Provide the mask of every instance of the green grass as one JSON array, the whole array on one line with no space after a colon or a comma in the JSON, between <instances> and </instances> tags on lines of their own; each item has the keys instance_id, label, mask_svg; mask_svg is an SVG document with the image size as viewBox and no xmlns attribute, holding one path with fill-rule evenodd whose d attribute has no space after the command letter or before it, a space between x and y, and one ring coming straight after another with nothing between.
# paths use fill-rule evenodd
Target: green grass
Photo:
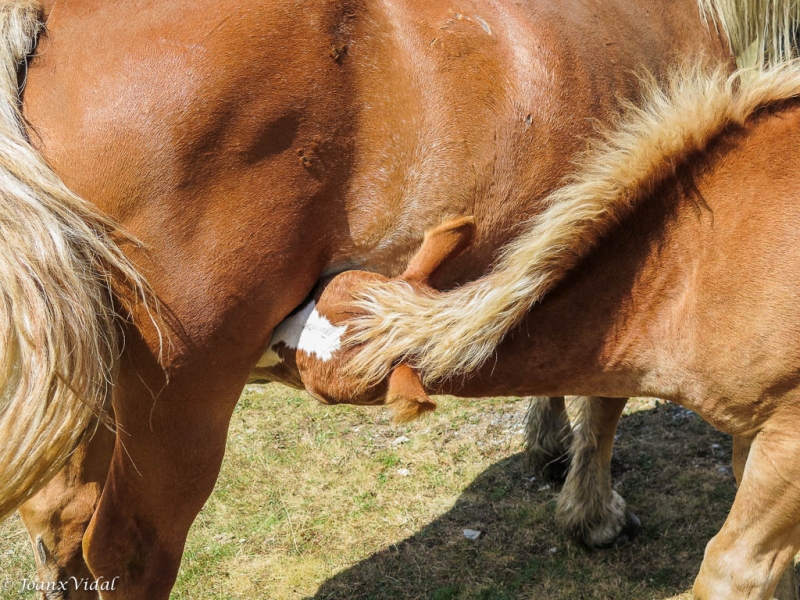
<instances>
[{"instance_id":1,"label":"green grass","mask_svg":"<svg viewBox=\"0 0 800 600\"><path fill-rule=\"evenodd\" d=\"M395 600L640 599L687 598L707 541L721 525L735 493L730 467L730 441L688 412L649 400L632 401L623 418L612 468L616 486L643 521L643 532L635 543L604 551L589 551L563 534L553 522L557 487L531 478L521 455L526 402L510 399L475 401L441 400L438 412L409 426L394 426L383 408L323 407L305 396L278 386L248 386L231 422L227 457L216 490L192 527L173 599L180 600L231 599ZM34 575L32 555L20 522L15 518L0 526L0 576L17 581ZM3 600L31 599L34 595L0 591ZM484 532L478 540L470 541L462 534L466 527Z\"/></svg>"}]
</instances>

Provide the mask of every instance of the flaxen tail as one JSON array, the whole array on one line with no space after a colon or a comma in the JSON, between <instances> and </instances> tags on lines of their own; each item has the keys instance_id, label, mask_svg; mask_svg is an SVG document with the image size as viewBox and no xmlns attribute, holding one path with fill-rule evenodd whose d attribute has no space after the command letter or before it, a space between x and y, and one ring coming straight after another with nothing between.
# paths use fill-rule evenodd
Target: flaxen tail
<instances>
[{"instance_id":1,"label":"flaxen tail","mask_svg":"<svg viewBox=\"0 0 800 600\"><path fill-rule=\"evenodd\" d=\"M731 126L740 125L760 107L800 96L800 64L791 61L767 70L742 69L729 76L727 65L708 72L700 67L687 67L676 72L663 88L652 78L644 78L643 106L629 104L620 122L581 157L566 184L541 201L544 208L523 234L509 243L493 271L481 279L446 293L422 292L398 280L370 284L356 292L360 315L351 321L348 344L362 344L347 367L367 385L385 377L393 365L403 360L421 373L427 383L470 372L484 364L507 333L539 302L664 180L673 175L680 164L704 151L710 142Z\"/></svg>"},{"instance_id":2,"label":"flaxen tail","mask_svg":"<svg viewBox=\"0 0 800 600\"><path fill-rule=\"evenodd\" d=\"M348 344L361 346L348 366L366 385L385 377L393 365L402 360L421 372L426 383L473 371L486 361L503 338L571 270L665 178L671 176L683 161L702 152L727 127L741 124L760 107L800 95L800 65L794 60L800 12L798 0L699 0L700 6L728 35L734 51L740 58L755 45L757 56L750 60L751 68L741 68L730 77L726 65L716 68L685 66L676 70L664 87L645 76L642 105L628 105L616 127L591 146L577 162L574 174L565 181L565 185L541 201L544 209L523 234L509 244L495 268L487 277L447 293L421 292L397 281L370 285L356 294L361 316L352 320Z\"/></svg>"},{"instance_id":3,"label":"flaxen tail","mask_svg":"<svg viewBox=\"0 0 800 600\"><path fill-rule=\"evenodd\" d=\"M68 190L28 141L20 112L19 69L34 48L42 26L40 4L27 0L3 0L0 4L0 519L5 517L47 481L64 462L94 420L104 413L118 357L118 328L112 303L112 291L127 298L148 296L146 283L114 243L115 227L86 202Z\"/></svg>"}]
</instances>

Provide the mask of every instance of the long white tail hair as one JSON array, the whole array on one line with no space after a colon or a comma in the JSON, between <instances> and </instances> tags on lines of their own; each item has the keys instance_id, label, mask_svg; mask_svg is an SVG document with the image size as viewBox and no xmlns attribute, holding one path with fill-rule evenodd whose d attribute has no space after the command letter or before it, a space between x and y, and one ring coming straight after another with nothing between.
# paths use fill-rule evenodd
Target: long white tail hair
<instances>
[{"instance_id":1,"label":"long white tail hair","mask_svg":"<svg viewBox=\"0 0 800 600\"><path fill-rule=\"evenodd\" d=\"M146 282L119 249L115 240L123 236L110 220L68 189L28 141L20 110L19 69L34 49L42 27L40 4L29 0L4 0L0 5L0 519L4 518L38 489L60 468L86 431L104 414L119 356L119 327L112 297L127 298L123 303L151 297Z\"/></svg>"}]
</instances>

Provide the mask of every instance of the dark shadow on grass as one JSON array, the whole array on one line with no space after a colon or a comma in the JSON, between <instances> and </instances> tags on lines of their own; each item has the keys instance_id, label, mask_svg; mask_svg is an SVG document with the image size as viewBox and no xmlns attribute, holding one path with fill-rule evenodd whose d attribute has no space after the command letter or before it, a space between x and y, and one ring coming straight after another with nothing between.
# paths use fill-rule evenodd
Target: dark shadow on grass
<instances>
[{"instance_id":1,"label":"dark shadow on grass","mask_svg":"<svg viewBox=\"0 0 800 600\"><path fill-rule=\"evenodd\" d=\"M615 486L643 521L643 531L635 543L603 551L591 551L572 541L556 527L553 517L557 490L531 478L521 453L499 462L479 475L460 496L453 508L409 538L375 554L324 582L312 600L420 600L482 599L486 600L611 598L618 599L670 598L689 589L701 562L705 544L721 526L736 492L730 468L730 439L709 427L692 413L671 405L662 405L656 409L623 417L613 464ZM467 540L462 531L467 528L483 532L478 541Z\"/></svg>"}]
</instances>

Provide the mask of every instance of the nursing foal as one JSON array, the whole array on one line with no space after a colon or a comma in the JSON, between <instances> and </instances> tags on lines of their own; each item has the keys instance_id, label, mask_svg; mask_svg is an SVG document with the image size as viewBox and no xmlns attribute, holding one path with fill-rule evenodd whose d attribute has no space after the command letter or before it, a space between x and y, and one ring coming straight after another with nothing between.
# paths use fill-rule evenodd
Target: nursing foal
<instances>
[{"instance_id":1,"label":"nursing foal","mask_svg":"<svg viewBox=\"0 0 800 600\"><path fill-rule=\"evenodd\" d=\"M739 490L724 526L708 544L693 591L697 599L770 599L781 581L791 581L794 555L800 550L800 267L800 159L795 151L800 139L800 60L762 71L743 69L730 76L720 69L684 68L663 89L653 80L642 107L631 107L623 120L585 156L569 183L549 196L546 210L507 248L494 270L484 278L448 292L438 292L417 274L420 262L434 272L440 265L425 258L426 245L405 274L391 280L376 274L351 271L334 277L317 295L316 320L327 320L338 332L337 348L325 355L298 347L295 360L305 387L324 402L392 403L406 416L430 409L429 391L466 396L545 394L645 395L668 399L693 410L717 428L734 436L734 470ZM582 492L568 479L557 510L567 520ZM600 452L610 454L616 418L606 427L611 435L597 441ZM433 236L456 232L465 226L457 222L432 231ZM797 597L791 586L780 597Z\"/></svg>"},{"instance_id":2,"label":"nursing foal","mask_svg":"<svg viewBox=\"0 0 800 600\"><path fill-rule=\"evenodd\" d=\"M619 107L618 97L637 97L636 69L662 74L673 60L705 53L729 61L729 51L715 31L704 26L694 0L540 0L488 2L428 0L337 0L325 3L282 0L145 0L134 4L99 0L7 0L0 4L0 182L2 285L3 402L0 406L0 516L5 516L39 489L66 460L68 465L23 511L43 581L62 581L73 575L121 579L103 598L166 599L175 579L189 527L213 488L223 455L229 418L244 384L261 358L276 326L304 301L320 278L353 267L394 275L401 272L428 229L458 215L474 215L476 231L471 248L447 266L438 285L448 287L481 276L496 257L497 249L543 208L538 200L557 187L599 122L607 122ZM73 449L99 412L116 424Z\"/></svg>"}]
</instances>

